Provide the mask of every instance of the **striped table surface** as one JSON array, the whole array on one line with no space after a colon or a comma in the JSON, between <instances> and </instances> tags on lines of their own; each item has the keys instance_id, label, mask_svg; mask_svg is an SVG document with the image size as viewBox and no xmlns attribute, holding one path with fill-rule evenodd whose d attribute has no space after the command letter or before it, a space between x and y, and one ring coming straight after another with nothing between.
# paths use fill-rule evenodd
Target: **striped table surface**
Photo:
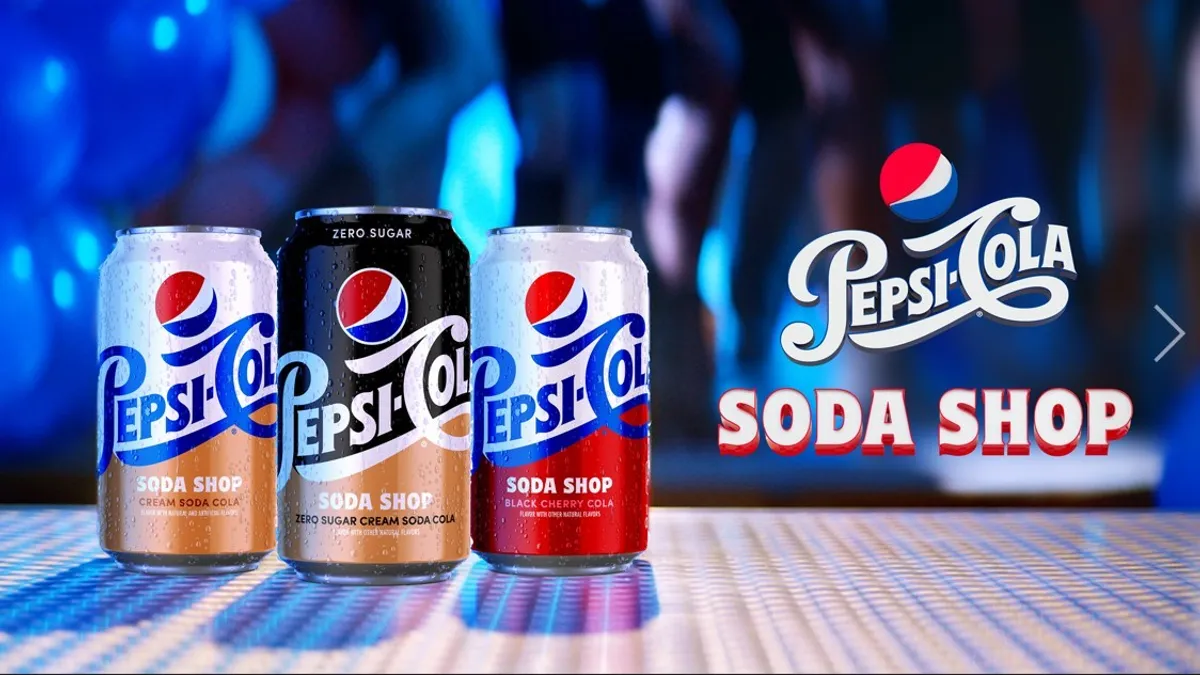
<instances>
[{"instance_id":1,"label":"striped table surface","mask_svg":"<svg viewBox=\"0 0 1200 675\"><path fill-rule=\"evenodd\" d=\"M148 577L119 570L97 549L95 514L89 509L0 509L0 672L52 671L310 672L835 671L842 672L985 671L1200 671L1200 515L1117 512L952 512L658 509L652 515L650 551L630 571L617 575L560 579L520 578L492 573L472 557L448 583L412 587L338 588L301 582L273 556L257 571L239 576L199 578Z\"/></svg>"}]
</instances>

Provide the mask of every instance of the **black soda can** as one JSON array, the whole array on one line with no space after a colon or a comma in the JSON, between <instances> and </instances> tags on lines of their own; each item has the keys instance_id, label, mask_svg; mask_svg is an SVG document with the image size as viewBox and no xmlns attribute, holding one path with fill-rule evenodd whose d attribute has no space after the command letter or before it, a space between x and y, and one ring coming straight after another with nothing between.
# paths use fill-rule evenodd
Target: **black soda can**
<instances>
[{"instance_id":1,"label":"black soda can","mask_svg":"<svg viewBox=\"0 0 1200 675\"><path fill-rule=\"evenodd\" d=\"M280 250L278 493L279 497L279 556L307 580L349 584L418 583L445 579L469 554L470 409L469 388L469 253L452 228L450 213L435 209L370 206L303 210L296 214L296 228Z\"/></svg>"}]
</instances>

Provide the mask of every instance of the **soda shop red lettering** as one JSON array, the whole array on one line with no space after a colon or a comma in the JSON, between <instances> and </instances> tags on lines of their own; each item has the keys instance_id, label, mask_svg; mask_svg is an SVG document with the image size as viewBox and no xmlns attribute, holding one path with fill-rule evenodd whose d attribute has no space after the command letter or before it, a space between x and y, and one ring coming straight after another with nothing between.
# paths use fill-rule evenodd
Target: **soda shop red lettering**
<instances>
[{"instance_id":1,"label":"soda shop red lettering","mask_svg":"<svg viewBox=\"0 0 1200 675\"><path fill-rule=\"evenodd\" d=\"M774 392L763 402L760 417L757 391L750 389L732 389L723 394L719 402L718 446L722 455L745 456L756 451L764 438L774 453L787 456L803 453L811 442L816 455L844 455L861 446L862 455L884 455L889 447L892 455L913 455L915 448L902 389L874 389L866 412L856 395L840 389L816 389L814 406L799 390L783 389ZM1030 391L1026 389L983 389L981 394L973 389L953 389L942 396L939 406L939 455L967 455L979 450L982 430L982 455L1028 455L1030 451ZM1033 440L1042 452L1051 456L1064 456L1075 450L1087 429L1086 455L1107 455L1109 444L1127 435L1134 411L1130 397L1118 389L1087 389L1083 402L1069 389L1050 389L1039 396L1033 408Z\"/></svg>"}]
</instances>

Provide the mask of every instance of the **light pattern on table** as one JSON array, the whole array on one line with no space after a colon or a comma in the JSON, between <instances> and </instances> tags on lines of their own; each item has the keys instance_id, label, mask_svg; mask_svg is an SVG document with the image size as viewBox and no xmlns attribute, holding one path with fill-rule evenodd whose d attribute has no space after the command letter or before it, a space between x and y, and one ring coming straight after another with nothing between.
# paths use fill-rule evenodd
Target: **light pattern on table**
<instances>
[{"instance_id":1,"label":"light pattern on table","mask_svg":"<svg viewBox=\"0 0 1200 675\"><path fill-rule=\"evenodd\" d=\"M1200 669L1200 515L1146 513L655 510L652 517L651 550L633 569L620 575L566 579L530 579L494 574L472 557L448 583L413 587L341 588L302 583L273 556L253 574L212 578L156 578L121 572L97 550L94 513L87 509L0 509L0 672L129 671L387 672L572 671L839 671L1195 671Z\"/></svg>"}]
</instances>

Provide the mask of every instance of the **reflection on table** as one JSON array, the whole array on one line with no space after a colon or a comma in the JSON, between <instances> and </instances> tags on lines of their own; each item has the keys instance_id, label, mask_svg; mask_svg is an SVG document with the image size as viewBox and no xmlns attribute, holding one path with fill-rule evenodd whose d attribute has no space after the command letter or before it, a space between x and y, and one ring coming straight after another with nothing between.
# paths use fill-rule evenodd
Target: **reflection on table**
<instances>
[{"instance_id":1,"label":"reflection on table","mask_svg":"<svg viewBox=\"0 0 1200 675\"><path fill-rule=\"evenodd\" d=\"M652 513L650 551L631 570L617 575L569 578L526 578L497 574L473 557L447 583L404 587L334 587L301 582L273 556L255 573L226 577L162 579L119 571L97 548L93 509L0 509L0 672L31 671L400 671L411 672L738 671L1195 671L1200 664L1200 515L1129 512L947 512L658 509Z\"/></svg>"}]
</instances>

